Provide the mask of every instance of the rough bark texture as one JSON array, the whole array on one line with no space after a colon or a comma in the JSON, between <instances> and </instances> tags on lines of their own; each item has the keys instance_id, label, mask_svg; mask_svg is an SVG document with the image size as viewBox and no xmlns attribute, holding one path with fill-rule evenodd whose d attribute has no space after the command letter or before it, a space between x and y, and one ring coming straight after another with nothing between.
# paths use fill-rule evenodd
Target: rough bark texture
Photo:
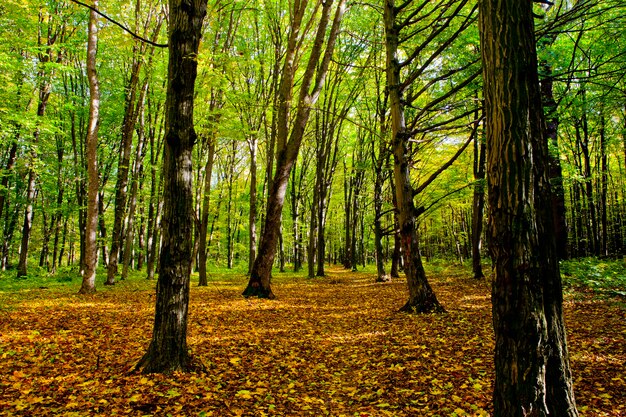
<instances>
[{"instance_id":1,"label":"rough bark texture","mask_svg":"<svg viewBox=\"0 0 626 417\"><path fill-rule=\"evenodd\" d=\"M185 371L193 367L187 347L187 320L191 266L193 225L192 151L196 136L193 123L193 108L194 86L197 73L197 55L201 34L202 22L206 13L207 0L186 1L170 0L168 83L165 114L165 146L163 160L164 191L163 196L164 210L162 224L162 244L157 289L154 328L151 343L146 353L135 367L143 373Z\"/></svg>"},{"instance_id":2,"label":"rough bark texture","mask_svg":"<svg viewBox=\"0 0 626 417\"><path fill-rule=\"evenodd\" d=\"M407 280L409 292L409 298L406 304L402 307L401 311L418 313L435 312L440 312L444 310L438 301L427 279L422 263L418 243L416 219L416 210L413 200L414 193L409 172L410 155L409 148L409 136L406 128L400 79L400 65L397 57L399 33L396 23L396 9L393 0L386 0L384 14L385 23L387 66L386 74L391 116L392 138L392 147L394 159L394 176L396 204L401 242L404 255L404 269Z\"/></svg>"},{"instance_id":3,"label":"rough bark texture","mask_svg":"<svg viewBox=\"0 0 626 417\"><path fill-rule=\"evenodd\" d=\"M537 68L532 11L532 3L513 0L480 0L481 47L485 88L485 109L487 124L487 170L490 214L489 218L490 250L494 264L495 274L492 291L493 319L496 342L495 355L496 377L494 391L494 416L577 416L573 393L561 307L562 297L559 267L556 251L548 169L548 151L545 137Z\"/></svg>"},{"instance_id":4,"label":"rough bark texture","mask_svg":"<svg viewBox=\"0 0 626 417\"><path fill-rule=\"evenodd\" d=\"M97 153L100 96L99 85L96 69L97 37L98 25L96 13L92 10L90 14L88 37L87 60L87 72L90 94L90 104L86 140L87 176L87 212L85 236L85 265L80 293L92 293L96 291L95 281L96 277L97 255L98 203L99 178L98 174ZM98 0L94 0L94 7L98 8Z\"/></svg>"}]
</instances>

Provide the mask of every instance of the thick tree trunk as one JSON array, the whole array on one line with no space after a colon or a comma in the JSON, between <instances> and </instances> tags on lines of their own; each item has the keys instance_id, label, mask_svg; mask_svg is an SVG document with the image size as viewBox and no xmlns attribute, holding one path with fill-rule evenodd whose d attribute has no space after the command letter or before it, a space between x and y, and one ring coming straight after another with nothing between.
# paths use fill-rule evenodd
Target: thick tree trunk
<instances>
[{"instance_id":1,"label":"thick tree trunk","mask_svg":"<svg viewBox=\"0 0 626 417\"><path fill-rule=\"evenodd\" d=\"M87 168L87 212L85 236L85 266L82 283L79 293L86 294L96 292L95 282L96 278L97 254L98 204L99 178L98 174L97 153L100 95L96 66L98 16L92 9L90 13L87 58L87 72L89 84L90 96L89 118L88 123L85 150L86 148ZM98 0L94 0L94 7L98 8Z\"/></svg>"},{"instance_id":2,"label":"thick tree trunk","mask_svg":"<svg viewBox=\"0 0 626 417\"><path fill-rule=\"evenodd\" d=\"M555 241L548 169L548 152L544 129L538 78L532 10L532 3L513 0L480 0L480 21L487 128L487 163L490 216L490 249L495 267L492 295L493 319L496 342L495 358L496 374L494 393L494 416L518 417L529 416L577 416L572 387L561 307L562 297L559 267Z\"/></svg>"},{"instance_id":3,"label":"thick tree trunk","mask_svg":"<svg viewBox=\"0 0 626 417\"><path fill-rule=\"evenodd\" d=\"M165 146L163 160L164 191L163 196L164 211L162 223L163 245L161 250L154 325L152 340L146 353L135 367L145 373L183 371L192 369L192 362L187 347L187 318L189 299L189 285L191 269L191 257L193 226L192 152L196 137L193 121L193 107L194 89L197 72L197 56L203 22L207 6L207 0L195 0L184 3L174 0L170 0L168 83L165 113Z\"/></svg>"},{"instance_id":4,"label":"thick tree trunk","mask_svg":"<svg viewBox=\"0 0 626 417\"><path fill-rule=\"evenodd\" d=\"M384 7L384 14L386 38L387 85L391 118L392 147L394 159L394 176L396 204L400 237L404 254L404 268L409 291L409 298L406 304L402 307L401 311L420 313L444 311L430 285L428 281L423 267L419 250L419 241L417 235L416 210L413 199L413 189L409 172L410 159L409 138L405 123L400 76L401 67L397 57L399 37L396 15L397 11L393 0L386 0Z\"/></svg>"}]
</instances>

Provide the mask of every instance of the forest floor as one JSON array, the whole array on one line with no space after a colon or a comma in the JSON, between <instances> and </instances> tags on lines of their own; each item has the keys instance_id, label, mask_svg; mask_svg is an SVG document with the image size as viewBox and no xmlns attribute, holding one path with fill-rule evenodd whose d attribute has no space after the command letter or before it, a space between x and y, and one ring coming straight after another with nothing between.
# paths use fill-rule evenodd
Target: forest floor
<instances>
[{"instance_id":1,"label":"forest floor","mask_svg":"<svg viewBox=\"0 0 626 417\"><path fill-rule=\"evenodd\" d=\"M333 267L326 278L306 279L300 274L275 274L273 288L278 300L245 299L240 296L247 278L240 274L211 274L209 287L192 286L188 335L188 342L194 357L206 366L205 372L168 375L143 375L130 372L149 344L152 327L155 283L137 277L106 288L100 285L96 294L88 296L77 295L79 282L44 285L0 289L0 415L53 415L76 416L152 415L165 416L486 416L490 414L493 377L493 344L489 282L474 282L463 268L442 266L429 270L430 280L447 313L436 315L410 315L396 312L407 299L404 279L377 285L373 273L349 272ZM626 300L617 296L601 296L588 291L570 289L566 292L565 311L577 402L582 416L626 416Z\"/></svg>"}]
</instances>

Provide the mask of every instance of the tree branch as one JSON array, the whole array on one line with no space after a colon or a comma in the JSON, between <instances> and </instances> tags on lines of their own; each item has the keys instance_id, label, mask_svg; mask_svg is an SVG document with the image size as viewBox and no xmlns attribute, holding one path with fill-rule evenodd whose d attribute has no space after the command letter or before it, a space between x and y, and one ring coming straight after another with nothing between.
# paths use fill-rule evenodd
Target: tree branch
<instances>
[{"instance_id":1,"label":"tree branch","mask_svg":"<svg viewBox=\"0 0 626 417\"><path fill-rule=\"evenodd\" d=\"M87 8L93 11L107 20L112 23L118 26L125 31L137 39L141 40L142 42L147 43L153 46L161 48L168 48L168 44L162 44L156 43L137 34L132 31L118 22L108 16L94 7L77 0L70 0L77 4Z\"/></svg>"}]
</instances>

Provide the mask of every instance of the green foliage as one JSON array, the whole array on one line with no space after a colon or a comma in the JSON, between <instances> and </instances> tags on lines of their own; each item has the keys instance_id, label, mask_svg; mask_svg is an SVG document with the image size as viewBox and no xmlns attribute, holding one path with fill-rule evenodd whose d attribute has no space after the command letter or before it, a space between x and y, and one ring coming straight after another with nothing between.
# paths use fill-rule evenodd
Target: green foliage
<instances>
[{"instance_id":1,"label":"green foliage","mask_svg":"<svg viewBox=\"0 0 626 417\"><path fill-rule=\"evenodd\" d=\"M561 271L565 288L580 287L585 287L595 292L626 296L626 261L623 259L616 260L592 258L573 259L561 262Z\"/></svg>"}]
</instances>

